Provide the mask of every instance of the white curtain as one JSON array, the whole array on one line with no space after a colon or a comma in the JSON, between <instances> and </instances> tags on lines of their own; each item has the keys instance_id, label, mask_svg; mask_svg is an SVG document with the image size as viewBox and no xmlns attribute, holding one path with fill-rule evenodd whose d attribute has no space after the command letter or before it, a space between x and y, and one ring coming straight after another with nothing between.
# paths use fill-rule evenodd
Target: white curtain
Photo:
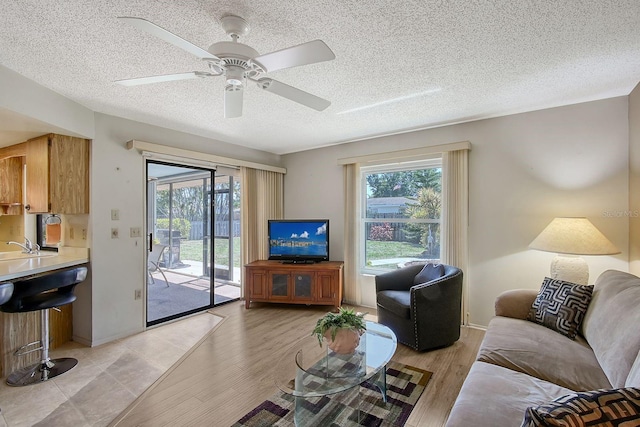
<instances>
[{"instance_id":1,"label":"white curtain","mask_svg":"<svg viewBox=\"0 0 640 427\"><path fill-rule=\"evenodd\" d=\"M284 199L283 195L284 185L284 177L283 173L255 169L247 167L241 167L241 235L241 266L256 260L268 258L268 232L267 225L269 219L282 219L284 212ZM241 271L242 283L244 283L244 267ZM244 287L241 292L244 296Z\"/></svg>"},{"instance_id":2,"label":"white curtain","mask_svg":"<svg viewBox=\"0 0 640 427\"><path fill-rule=\"evenodd\" d=\"M468 288L467 284L468 276L468 243L469 195L468 149L445 152L442 154L443 172L442 192L441 259L444 264L456 266L463 271L463 290L462 323L467 324L466 315L468 304Z\"/></svg>"},{"instance_id":3,"label":"white curtain","mask_svg":"<svg viewBox=\"0 0 640 427\"><path fill-rule=\"evenodd\" d=\"M344 290L343 297L344 301L350 304L361 305L361 289L359 279L359 252L360 202L360 166L356 163L344 165L344 203L345 207L344 224Z\"/></svg>"}]
</instances>

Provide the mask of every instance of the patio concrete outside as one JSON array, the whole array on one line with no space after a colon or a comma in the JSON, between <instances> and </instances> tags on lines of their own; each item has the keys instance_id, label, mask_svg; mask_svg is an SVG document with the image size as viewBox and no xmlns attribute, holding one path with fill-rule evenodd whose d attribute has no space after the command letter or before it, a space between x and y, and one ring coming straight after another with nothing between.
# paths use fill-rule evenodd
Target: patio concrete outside
<instances>
[{"instance_id":1,"label":"patio concrete outside","mask_svg":"<svg viewBox=\"0 0 640 427\"><path fill-rule=\"evenodd\" d=\"M210 282L208 277L202 275L202 262L187 260L183 260L181 268L169 269L161 268L169 283L167 288L162 272L158 271L152 273L153 280L148 279L147 298L148 303L147 312L147 321L153 321L201 307L205 310L210 302ZM240 298L241 290L239 281L240 277L240 268L235 268L232 276L237 282L215 279L213 284L214 296L214 304Z\"/></svg>"}]
</instances>

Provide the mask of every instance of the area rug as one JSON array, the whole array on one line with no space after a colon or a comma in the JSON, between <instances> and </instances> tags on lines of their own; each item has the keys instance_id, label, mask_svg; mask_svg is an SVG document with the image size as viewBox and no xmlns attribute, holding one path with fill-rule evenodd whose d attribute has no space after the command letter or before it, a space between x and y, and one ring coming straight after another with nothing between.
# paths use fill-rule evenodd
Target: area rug
<instances>
[{"instance_id":1,"label":"area rug","mask_svg":"<svg viewBox=\"0 0 640 427\"><path fill-rule=\"evenodd\" d=\"M304 425L328 427L337 426L399 427L404 425L433 373L417 368L392 361L387 365L387 387L388 403L384 402L378 389L369 383L363 383L358 395L344 399L341 394L325 397L306 399L304 408L303 418L308 421ZM232 427L266 427L271 426L294 427L294 397L283 392L279 392L259 405L235 423ZM319 412L328 413L335 419L330 423L318 419Z\"/></svg>"}]
</instances>

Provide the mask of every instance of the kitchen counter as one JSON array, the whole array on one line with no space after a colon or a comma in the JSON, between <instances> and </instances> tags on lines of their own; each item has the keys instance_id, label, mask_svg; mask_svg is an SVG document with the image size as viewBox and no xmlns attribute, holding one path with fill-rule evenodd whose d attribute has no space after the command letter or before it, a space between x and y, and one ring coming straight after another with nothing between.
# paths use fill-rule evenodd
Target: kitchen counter
<instances>
[{"instance_id":1,"label":"kitchen counter","mask_svg":"<svg viewBox=\"0 0 640 427\"><path fill-rule=\"evenodd\" d=\"M0 260L0 282L6 282L23 277L55 270L72 266L84 264L89 262L89 248L83 248L61 247L56 255L37 258L14 259L6 260Z\"/></svg>"},{"instance_id":2,"label":"kitchen counter","mask_svg":"<svg viewBox=\"0 0 640 427\"><path fill-rule=\"evenodd\" d=\"M32 352L20 357L14 356L13 351L23 344L40 340L41 315L39 311L21 313L8 313L0 312L0 376L5 376L14 371L39 361L41 352ZM60 247L58 253L48 253L43 250L43 257L37 258L18 258L24 255L19 252L0 252L0 282L8 282L25 277L83 264L89 263L89 249L82 248ZM51 350L71 339L73 331L72 304L68 304L60 307L61 312L51 311L49 320L50 326Z\"/></svg>"}]
</instances>

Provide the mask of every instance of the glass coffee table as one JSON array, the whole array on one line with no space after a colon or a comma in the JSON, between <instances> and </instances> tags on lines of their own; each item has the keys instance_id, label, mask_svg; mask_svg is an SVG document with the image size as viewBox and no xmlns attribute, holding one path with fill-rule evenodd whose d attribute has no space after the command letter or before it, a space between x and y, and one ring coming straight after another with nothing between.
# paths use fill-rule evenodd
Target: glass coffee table
<instances>
[{"instance_id":1,"label":"glass coffee table","mask_svg":"<svg viewBox=\"0 0 640 427\"><path fill-rule=\"evenodd\" d=\"M309 336L300 340L287 350L275 368L275 382L279 389L295 398L294 419L296 426L325 425L329 422L339 422L341 418L355 411L360 417L360 385L365 384L375 386L380 391L382 399L386 402L386 366L395 352L397 345L396 335L387 327L373 322L366 322L366 332L362 335L358 346L353 354L345 355L335 353L328 349L325 342L320 346L315 336ZM328 396L334 397L329 404Z\"/></svg>"}]
</instances>

